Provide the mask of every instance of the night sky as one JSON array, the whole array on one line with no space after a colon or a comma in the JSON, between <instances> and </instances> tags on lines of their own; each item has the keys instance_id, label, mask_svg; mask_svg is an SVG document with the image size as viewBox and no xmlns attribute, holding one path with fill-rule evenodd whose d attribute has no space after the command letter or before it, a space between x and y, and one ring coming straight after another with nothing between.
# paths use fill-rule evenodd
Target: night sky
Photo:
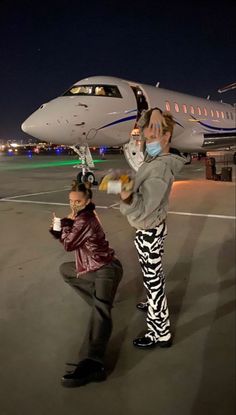
<instances>
[{"instance_id":1,"label":"night sky","mask_svg":"<svg viewBox=\"0 0 236 415\"><path fill-rule=\"evenodd\" d=\"M19 139L27 136L20 129L21 123L36 109L43 103L60 95L75 82L87 76L100 75L116 76L154 85L159 81L161 87L205 97L210 93L212 98L232 102L233 93L218 95L217 89L236 80L235 44L236 34L235 24L236 12L235 1L223 0L220 5L209 1L201 2L197 1L189 2L189 6L176 1L174 5L169 1L122 0L78 1L20 1L0 0L0 80L1 84L0 107L0 139Z\"/></svg>"}]
</instances>

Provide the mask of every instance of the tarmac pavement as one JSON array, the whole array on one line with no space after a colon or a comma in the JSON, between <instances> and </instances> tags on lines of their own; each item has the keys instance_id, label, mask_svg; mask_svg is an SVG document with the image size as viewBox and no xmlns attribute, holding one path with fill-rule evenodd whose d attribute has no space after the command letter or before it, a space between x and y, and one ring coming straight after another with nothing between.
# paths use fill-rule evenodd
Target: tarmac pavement
<instances>
[{"instance_id":1,"label":"tarmac pavement","mask_svg":"<svg viewBox=\"0 0 236 415\"><path fill-rule=\"evenodd\" d=\"M1 225L0 240L0 339L1 376L0 383L0 415L73 415L77 414L132 415L235 415L235 212L235 165L233 173L234 182L217 182L205 180L204 161L195 161L184 169L174 184L171 196L168 219L168 236L165 244L164 267L166 275L166 289L174 338L173 346L168 349L139 350L133 347L132 340L145 330L145 315L136 309L135 304L144 297L141 272L133 242L135 232L120 213L118 197L94 190L94 200L108 239L124 266L124 276L119 288L113 310L113 333L107 352L106 363L109 375L104 383L92 383L80 388L66 389L61 386L60 379L66 370L65 362L77 362L77 355L89 318L89 308L84 302L62 279L58 271L60 263L73 259L73 253L65 253L63 248L48 232L53 210L60 218L68 213L68 191L71 181L77 172L70 164L59 162L72 161L74 157L10 157L0 156L0 221ZM129 169L122 155L109 155L100 163L96 164L95 175L100 179L110 167Z\"/></svg>"}]
</instances>

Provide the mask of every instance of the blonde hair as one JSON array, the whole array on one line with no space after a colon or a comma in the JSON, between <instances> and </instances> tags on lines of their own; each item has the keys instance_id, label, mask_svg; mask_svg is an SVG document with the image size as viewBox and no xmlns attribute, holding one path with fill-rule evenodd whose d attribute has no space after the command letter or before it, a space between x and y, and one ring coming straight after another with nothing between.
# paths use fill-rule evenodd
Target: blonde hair
<instances>
[{"instance_id":1,"label":"blonde hair","mask_svg":"<svg viewBox=\"0 0 236 415\"><path fill-rule=\"evenodd\" d=\"M175 122L172 115L168 112L163 112L158 108L151 108L151 109L143 111L141 116L139 120L138 121L138 126L140 129L141 134L140 134L142 139L144 139L144 136L143 132L144 128L148 127L151 117L153 110L157 111L157 119L160 125L160 132L163 136L166 132L170 132L171 136L172 136L175 123Z\"/></svg>"}]
</instances>

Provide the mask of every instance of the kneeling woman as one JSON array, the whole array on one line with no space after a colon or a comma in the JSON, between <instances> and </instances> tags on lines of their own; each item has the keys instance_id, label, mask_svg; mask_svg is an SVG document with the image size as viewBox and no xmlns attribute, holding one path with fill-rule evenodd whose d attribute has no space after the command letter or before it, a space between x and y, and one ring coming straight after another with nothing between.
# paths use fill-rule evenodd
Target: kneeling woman
<instances>
[{"instance_id":1,"label":"kneeling woman","mask_svg":"<svg viewBox=\"0 0 236 415\"><path fill-rule=\"evenodd\" d=\"M61 220L62 231L58 232L51 229L50 232L63 243L65 251L75 251L75 262L69 262L63 263L60 267L60 271L66 283L72 286L76 291L80 295L91 305L92 309L89 325L80 353L80 361L73 372L65 374L62 378L62 385L70 387L82 385L92 381L101 381L106 379L105 369L103 365L103 361L106 348L112 329L111 309L118 285L122 277L123 272L121 262L114 256L114 250L109 247L109 243L105 238L104 232L95 212L95 206L92 202L92 191L83 184L74 185L69 195L70 204L72 212L69 217Z\"/></svg>"}]
</instances>

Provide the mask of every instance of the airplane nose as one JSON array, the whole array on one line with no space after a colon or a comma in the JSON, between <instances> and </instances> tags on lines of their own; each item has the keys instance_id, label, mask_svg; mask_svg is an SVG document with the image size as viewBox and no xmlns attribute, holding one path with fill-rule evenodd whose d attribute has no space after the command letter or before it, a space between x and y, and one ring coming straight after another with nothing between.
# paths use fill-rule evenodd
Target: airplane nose
<instances>
[{"instance_id":1,"label":"airplane nose","mask_svg":"<svg viewBox=\"0 0 236 415\"><path fill-rule=\"evenodd\" d=\"M44 135L47 136L46 132L46 122L44 126L39 120L36 112L29 117L22 123L21 128L24 132L34 137L38 138L42 138Z\"/></svg>"},{"instance_id":2,"label":"airplane nose","mask_svg":"<svg viewBox=\"0 0 236 415\"><path fill-rule=\"evenodd\" d=\"M81 107L78 111L78 106L69 98L66 105L65 105L63 100L59 97L43 105L29 116L28 118L23 121L21 128L25 133L40 140L47 141L51 141L53 140L58 143L63 143L67 140L78 143L80 139L84 142L87 131L85 127L86 118L85 120L83 111L81 115Z\"/></svg>"},{"instance_id":3,"label":"airplane nose","mask_svg":"<svg viewBox=\"0 0 236 415\"><path fill-rule=\"evenodd\" d=\"M26 133L28 133L29 127L29 126L27 122L28 121L24 121L21 126L22 131Z\"/></svg>"}]
</instances>

